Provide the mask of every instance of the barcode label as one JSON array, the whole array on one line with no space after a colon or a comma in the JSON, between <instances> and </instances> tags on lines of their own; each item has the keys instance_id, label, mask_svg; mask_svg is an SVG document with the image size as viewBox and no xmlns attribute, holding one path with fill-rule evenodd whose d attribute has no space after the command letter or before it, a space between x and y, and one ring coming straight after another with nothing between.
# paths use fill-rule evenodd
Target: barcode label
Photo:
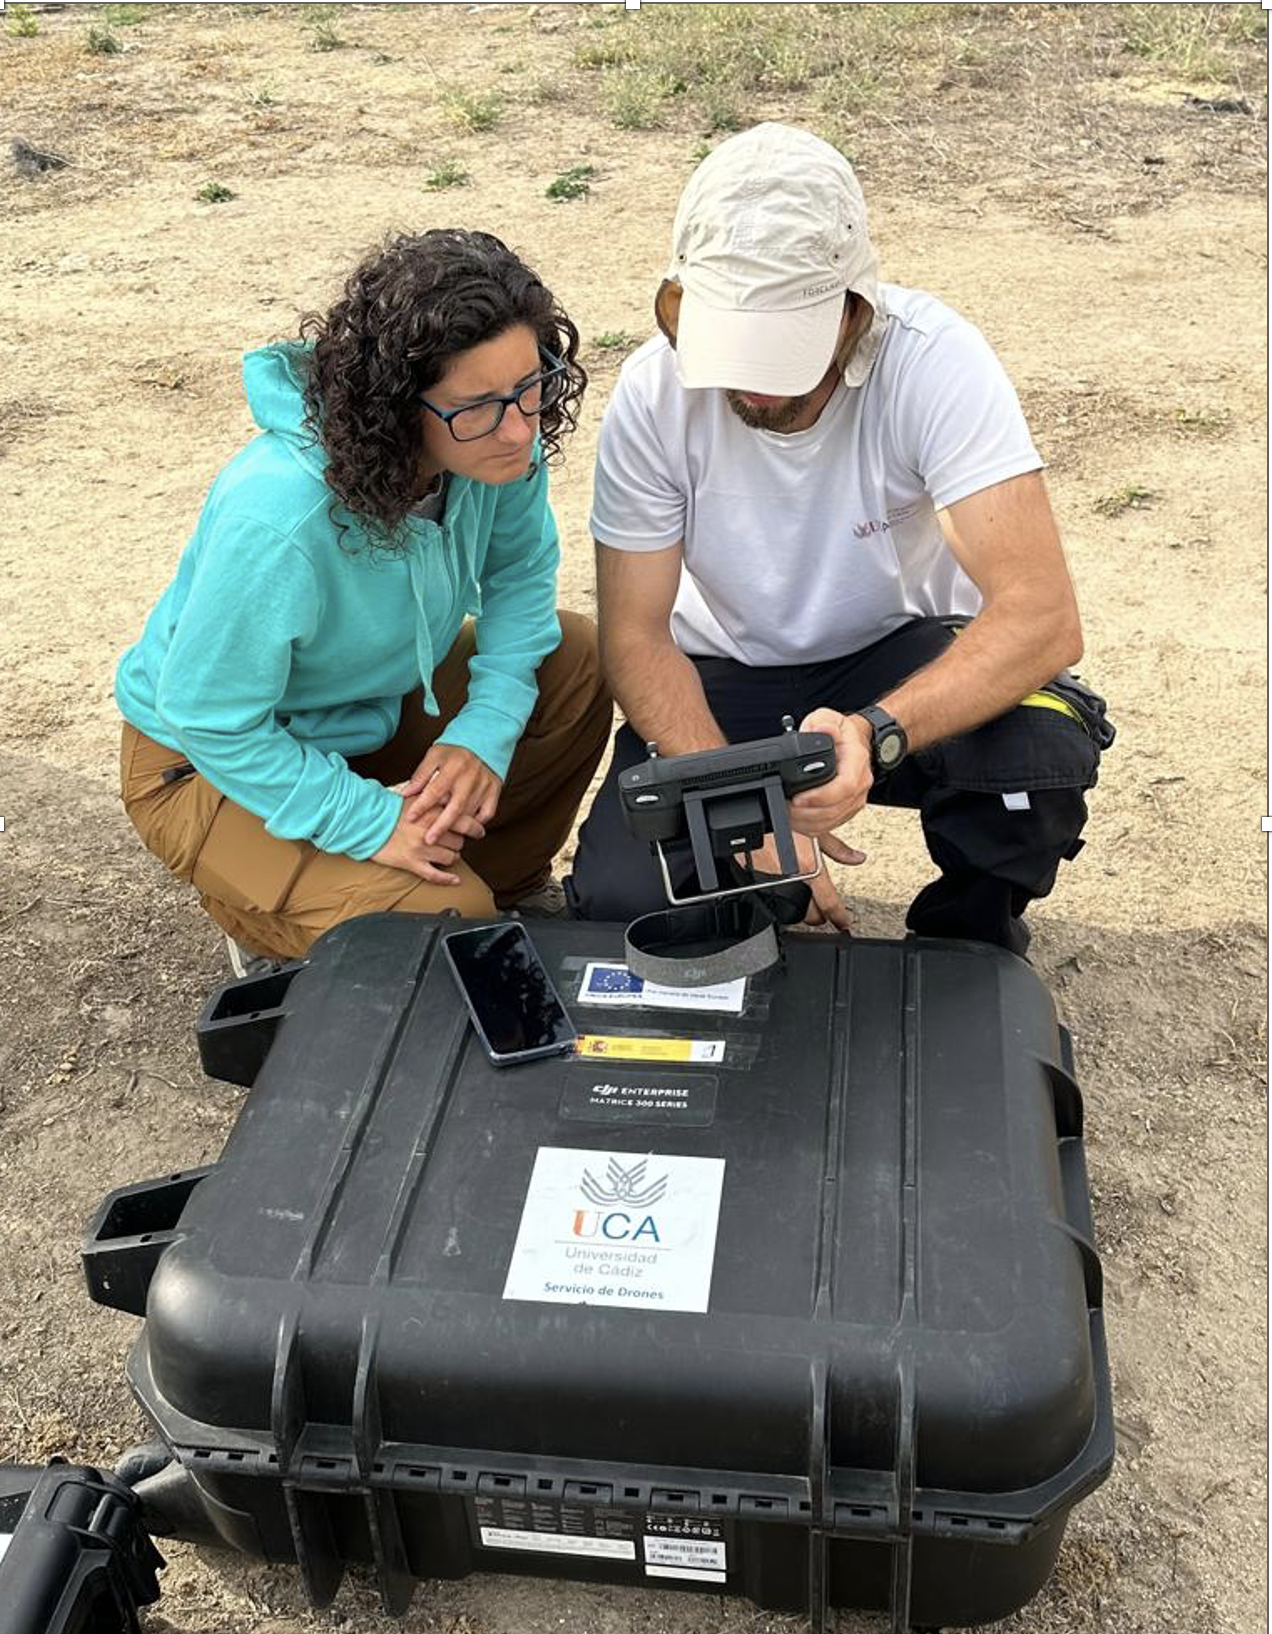
<instances>
[{"instance_id":1,"label":"barcode label","mask_svg":"<svg viewBox=\"0 0 1272 1634\"><path fill-rule=\"evenodd\" d=\"M643 1540L646 1572L649 1576L678 1576L694 1580L724 1582L726 1578L726 1544L722 1541L698 1538L646 1535Z\"/></svg>"}]
</instances>

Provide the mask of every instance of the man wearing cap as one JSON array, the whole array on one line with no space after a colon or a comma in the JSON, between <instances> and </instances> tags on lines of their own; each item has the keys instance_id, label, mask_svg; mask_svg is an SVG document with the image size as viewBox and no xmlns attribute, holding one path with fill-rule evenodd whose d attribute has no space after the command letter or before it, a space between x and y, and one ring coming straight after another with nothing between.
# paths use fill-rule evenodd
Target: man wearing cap
<instances>
[{"instance_id":1,"label":"man wearing cap","mask_svg":"<svg viewBox=\"0 0 1272 1634\"><path fill-rule=\"evenodd\" d=\"M835 832L868 801L917 808L939 877L919 890L906 919L916 934L971 937L1025 952L1027 903L1050 892L1061 860L1076 855L1106 728L1101 701L1075 687L1043 691L1083 650L1077 605L1032 441L1011 383L979 330L928 294L879 282L862 196L849 164L835 149L806 132L766 123L721 143L691 177L674 220L672 265L655 301L660 332L629 358L602 422L591 525L597 543L599 624L605 675L626 716L607 778L583 827L567 895L580 917L627 921L666 902L656 863L622 824L617 775L643 757L648 740L667 756L775 734L784 715L836 739L836 779L792 801L792 826L840 863L864 860ZM825 869L814 881L809 921L848 928L848 913ZM778 871L766 849L756 867Z\"/></svg>"}]
</instances>

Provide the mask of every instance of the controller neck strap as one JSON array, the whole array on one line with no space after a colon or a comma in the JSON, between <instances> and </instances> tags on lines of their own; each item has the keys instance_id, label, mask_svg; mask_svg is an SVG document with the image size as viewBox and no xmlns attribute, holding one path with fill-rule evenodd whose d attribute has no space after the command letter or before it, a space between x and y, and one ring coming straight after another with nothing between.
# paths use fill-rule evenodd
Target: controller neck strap
<instances>
[{"instance_id":1,"label":"controller neck strap","mask_svg":"<svg viewBox=\"0 0 1272 1634\"><path fill-rule=\"evenodd\" d=\"M753 975L781 960L780 927L804 921L812 894L805 883L787 883L764 886L763 877L731 860L720 865L722 872L735 876L743 894L720 896L643 915L628 926L625 937L625 955L629 970L644 979L678 987L707 986Z\"/></svg>"}]
</instances>

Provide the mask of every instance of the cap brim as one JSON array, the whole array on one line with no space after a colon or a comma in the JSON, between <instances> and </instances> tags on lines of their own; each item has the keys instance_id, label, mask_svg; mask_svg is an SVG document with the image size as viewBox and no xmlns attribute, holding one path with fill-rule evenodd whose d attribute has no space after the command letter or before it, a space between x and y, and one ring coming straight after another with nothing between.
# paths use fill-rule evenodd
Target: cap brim
<instances>
[{"instance_id":1,"label":"cap brim","mask_svg":"<svg viewBox=\"0 0 1272 1634\"><path fill-rule=\"evenodd\" d=\"M802 395L818 386L833 358L844 308L842 290L815 305L779 312L714 308L685 288L682 295L676 329L676 369L680 383L689 388L713 387L778 396Z\"/></svg>"}]
</instances>

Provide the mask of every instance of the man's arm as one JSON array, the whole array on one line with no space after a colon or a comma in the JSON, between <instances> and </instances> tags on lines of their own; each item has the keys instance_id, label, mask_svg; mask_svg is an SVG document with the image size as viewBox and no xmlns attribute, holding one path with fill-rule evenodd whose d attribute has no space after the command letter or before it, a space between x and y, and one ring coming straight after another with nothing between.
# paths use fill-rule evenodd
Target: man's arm
<instances>
[{"instance_id":1,"label":"man's arm","mask_svg":"<svg viewBox=\"0 0 1272 1634\"><path fill-rule=\"evenodd\" d=\"M969 730L1005 712L1082 655L1082 636L1075 595L1042 477L1036 471L996 484L948 507L938 515L949 548L983 596L982 610L941 656L877 701L905 728L912 749L919 749ZM805 833L818 833L842 824L862 808L870 786L869 730L863 719L818 709L803 722L803 729L832 731L837 739L840 770L834 782L797 798L791 806L796 828Z\"/></svg>"},{"instance_id":2,"label":"man's arm","mask_svg":"<svg viewBox=\"0 0 1272 1634\"><path fill-rule=\"evenodd\" d=\"M727 740L710 712L695 666L673 643L669 620L679 583L683 548L681 543L658 551L627 551L596 541L599 644L603 671L608 686L635 732L645 741L656 741L662 754L671 755L722 746Z\"/></svg>"},{"instance_id":3,"label":"man's arm","mask_svg":"<svg viewBox=\"0 0 1272 1634\"><path fill-rule=\"evenodd\" d=\"M631 552L609 547L597 540L598 624L603 671L611 691L639 737L657 743L662 754L675 755L723 746L727 742L707 704L696 668L675 646L670 633L670 617L680 577L682 544L659 551ZM814 924L829 920L841 929L850 930L850 917L824 867L811 884L812 898L807 918ZM832 835L822 839L823 849L838 862L861 863L865 856ZM771 841L751 858L756 868L767 873L781 871ZM796 850L803 869L811 867L812 845L799 839Z\"/></svg>"},{"instance_id":4,"label":"man's arm","mask_svg":"<svg viewBox=\"0 0 1272 1634\"><path fill-rule=\"evenodd\" d=\"M1076 599L1042 476L1035 472L1004 481L952 505L938 516L946 539L957 561L983 594L983 609L944 654L879 701L905 728L912 748L921 748L963 732L1001 714L1082 656L1082 636Z\"/></svg>"}]
</instances>

